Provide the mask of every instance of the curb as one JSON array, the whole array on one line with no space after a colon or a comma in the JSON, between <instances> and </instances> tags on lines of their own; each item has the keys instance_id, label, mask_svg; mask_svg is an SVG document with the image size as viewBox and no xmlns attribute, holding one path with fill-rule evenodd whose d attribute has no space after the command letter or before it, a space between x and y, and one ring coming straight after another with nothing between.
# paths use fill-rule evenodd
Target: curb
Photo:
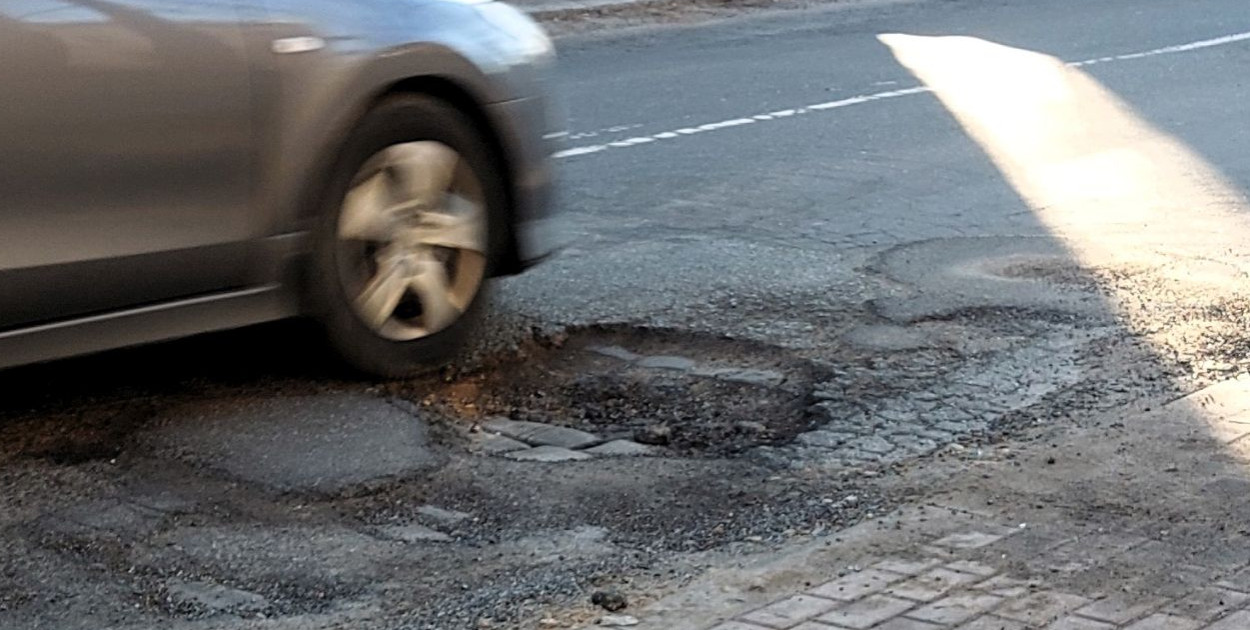
<instances>
[{"instance_id":1,"label":"curb","mask_svg":"<svg viewBox=\"0 0 1250 630\"><path fill-rule=\"evenodd\" d=\"M922 0L824 0L790 3L785 0L504 0L539 21L558 21L564 18L572 18L588 15L605 15L629 9L661 9L676 10L684 8L717 10L722 9L739 10L768 8L792 4L800 6L827 4L852 6L881 3L914 2Z\"/></svg>"},{"instance_id":2,"label":"curb","mask_svg":"<svg viewBox=\"0 0 1250 630\"><path fill-rule=\"evenodd\" d=\"M631 6L648 4L647 0L546 0L533 3L514 3L517 7L536 19L548 19L570 14L600 10L609 11Z\"/></svg>"}]
</instances>

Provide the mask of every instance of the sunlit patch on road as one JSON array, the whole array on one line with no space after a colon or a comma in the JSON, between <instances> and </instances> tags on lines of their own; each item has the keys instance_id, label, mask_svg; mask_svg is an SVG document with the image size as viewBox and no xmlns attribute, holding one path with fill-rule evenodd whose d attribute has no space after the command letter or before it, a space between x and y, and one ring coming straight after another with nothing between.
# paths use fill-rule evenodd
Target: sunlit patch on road
<instances>
[{"instance_id":1,"label":"sunlit patch on road","mask_svg":"<svg viewBox=\"0 0 1250 630\"><path fill-rule=\"evenodd\" d=\"M1087 269L1123 268L1152 270L1148 281L1107 282L1105 300L1131 331L1150 340L1162 357L1209 331L1205 323L1188 318L1176 326L1176 312L1200 304L1245 303L1250 258L1244 245L1250 236L1250 202L1218 169L1179 139L1157 128L1085 71L1047 55L970 37L935 37L887 34L879 36L900 62L922 81L980 146L1042 224L1069 249L1074 260ZM1229 336L1244 337L1243 330L1229 330ZM1169 52L1182 52L1193 48L1175 47Z\"/></svg>"}]
</instances>

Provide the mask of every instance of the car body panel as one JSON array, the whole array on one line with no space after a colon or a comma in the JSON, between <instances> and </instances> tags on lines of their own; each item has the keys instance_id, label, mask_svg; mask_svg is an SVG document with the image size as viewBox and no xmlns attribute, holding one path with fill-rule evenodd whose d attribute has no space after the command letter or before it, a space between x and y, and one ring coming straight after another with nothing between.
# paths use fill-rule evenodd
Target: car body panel
<instances>
[{"instance_id":1,"label":"car body panel","mask_svg":"<svg viewBox=\"0 0 1250 630\"><path fill-rule=\"evenodd\" d=\"M40 0L0 5L0 85L6 85L5 107L0 114L4 158L0 165L0 234L5 235L0 257L0 293L13 306L0 310L0 327L208 292L246 283L246 241L264 235L250 205L253 135L248 59L232 0Z\"/></svg>"},{"instance_id":2,"label":"car body panel","mask_svg":"<svg viewBox=\"0 0 1250 630\"><path fill-rule=\"evenodd\" d=\"M524 14L503 3L472 4L453 0L13 0L0 6L0 82L18 107L0 110L0 297L0 367L10 366L299 315L302 271L322 189L338 149L366 110L390 92L437 88L475 121L497 150L508 180L511 246L498 274L516 273L557 248L551 227L552 147L546 137L561 126L551 109L549 77L554 56L550 40Z\"/></svg>"}]
</instances>

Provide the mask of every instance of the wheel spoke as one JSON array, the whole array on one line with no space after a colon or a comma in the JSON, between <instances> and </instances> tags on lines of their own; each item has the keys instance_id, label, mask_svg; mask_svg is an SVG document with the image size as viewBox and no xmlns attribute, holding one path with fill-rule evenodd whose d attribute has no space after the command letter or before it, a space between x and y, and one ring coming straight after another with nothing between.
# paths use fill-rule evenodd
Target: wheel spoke
<instances>
[{"instance_id":1,"label":"wheel spoke","mask_svg":"<svg viewBox=\"0 0 1250 630\"><path fill-rule=\"evenodd\" d=\"M346 197L339 221L339 237L345 239L385 242L389 237L387 210L392 202L391 185L386 172L380 172L350 190Z\"/></svg>"},{"instance_id":2,"label":"wheel spoke","mask_svg":"<svg viewBox=\"0 0 1250 630\"><path fill-rule=\"evenodd\" d=\"M387 162L397 175L406 200L416 201L426 209L441 207L444 194L450 189L461 159L457 152L443 144L435 142L415 142L390 147Z\"/></svg>"},{"instance_id":3,"label":"wheel spoke","mask_svg":"<svg viewBox=\"0 0 1250 630\"><path fill-rule=\"evenodd\" d=\"M475 299L485 279L489 231L483 186L467 163L453 148L436 141L424 140L393 145L378 152L363 165L340 210L337 236L346 245L340 249L347 257L341 265L345 284L355 295L352 305L360 319L382 338L405 342L438 333L458 321ZM418 311L413 299L421 303Z\"/></svg>"},{"instance_id":4,"label":"wheel spoke","mask_svg":"<svg viewBox=\"0 0 1250 630\"><path fill-rule=\"evenodd\" d=\"M462 311L451 302L451 289L444 265L435 261L424 263L417 274L411 277L409 285L421 302L423 325L428 333L434 333L445 328L459 318Z\"/></svg>"},{"instance_id":5,"label":"wheel spoke","mask_svg":"<svg viewBox=\"0 0 1250 630\"><path fill-rule=\"evenodd\" d=\"M422 245L447 247L452 249L467 250L482 253L486 250L486 231L480 208L472 202L458 195L450 195L449 212L425 212L420 215L420 224L411 231L411 240Z\"/></svg>"},{"instance_id":6,"label":"wheel spoke","mask_svg":"<svg viewBox=\"0 0 1250 630\"><path fill-rule=\"evenodd\" d=\"M393 257L384 260L380 265L378 271L370 280L356 300L357 311L365 322L375 330L381 329L394 313L405 293L408 282L403 265L398 258Z\"/></svg>"}]
</instances>

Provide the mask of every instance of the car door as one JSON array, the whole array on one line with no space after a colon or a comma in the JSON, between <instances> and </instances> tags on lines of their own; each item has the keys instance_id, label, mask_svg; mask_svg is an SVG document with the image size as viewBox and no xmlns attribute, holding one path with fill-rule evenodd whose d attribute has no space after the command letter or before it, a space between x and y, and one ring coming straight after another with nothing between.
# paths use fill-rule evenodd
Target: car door
<instances>
[{"instance_id":1,"label":"car door","mask_svg":"<svg viewBox=\"0 0 1250 630\"><path fill-rule=\"evenodd\" d=\"M249 66L233 0L3 0L0 4L0 188L0 329L209 293L246 284L250 244L260 223L249 212L253 148Z\"/></svg>"}]
</instances>

